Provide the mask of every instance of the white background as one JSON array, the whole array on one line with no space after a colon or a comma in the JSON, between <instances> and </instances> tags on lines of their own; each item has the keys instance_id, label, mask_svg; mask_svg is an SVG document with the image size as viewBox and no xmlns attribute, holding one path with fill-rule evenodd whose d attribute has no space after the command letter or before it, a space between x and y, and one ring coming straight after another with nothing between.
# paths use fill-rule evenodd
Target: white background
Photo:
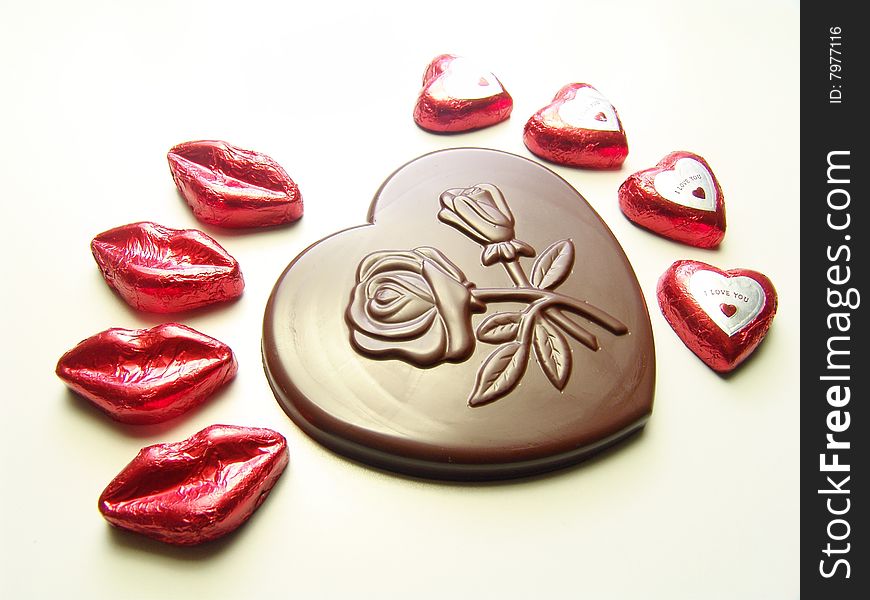
<instances>
[{"instance_id":1,"label":"white background","mask_svg":"<svg viewBox=\"0 0 870 600\"><path fill-rule=\"evenodd\" d=\"M0 596L7 598L251 598L268 594L297 598L796 598L798 593L799 263L799 7L795 1L526 2L268 3L246 2L0 2L0 171L3 208L2 470L0 474ZM648 302L659 361L654 415L641 436L582 466L541 478L504 484L454 485L405 479L353 464L314 444L289 421L274 400L262 372L259 349L262 312L271 287L287 263L315 239L364 221L370 200L384 178L406 161L437 148L486 146L532 157L520 140L525 120L570 81L592 83L616 106L627 132L631 153L620 171L596 172L548 165L577 188L611 227L633 264ZM241 367L236 380L199 410L166 425L139 428L115 424L68 391L53 373L57 359L78 341L109 327L146 327L166 319L129 309L104 283L88 250L93 235L141 219L177 228L199 227L217 238L241 263L248 287L239 302L174 318L230 344ZM211 545L180 550L110 528L97 511L97 497L110 480L146 444L181 440L213 422L270 427L287 435L292 461L265 504L239 532ZM657 278L676 259L698 259L723 268L748 267L768 274L779 292L780 307L770 332L753 358L729 377L719 377L687 350L663 319L654 298ZM164 155L173 144L191 139L220 139L269 154L283 165L303 190L306 216L294 226L259 232L230 233L201 226L175 191ZM708 159L725 192L729 231L720 250L704 251L661 239L630 224L618 209L616 189L630 173L648 167L672 150L694 151ZM410 115L426 64L443 51L468 56L492 69L516 100L510 121L475 133L439 137L416 128Z\"/></svg>"}]
</instances>

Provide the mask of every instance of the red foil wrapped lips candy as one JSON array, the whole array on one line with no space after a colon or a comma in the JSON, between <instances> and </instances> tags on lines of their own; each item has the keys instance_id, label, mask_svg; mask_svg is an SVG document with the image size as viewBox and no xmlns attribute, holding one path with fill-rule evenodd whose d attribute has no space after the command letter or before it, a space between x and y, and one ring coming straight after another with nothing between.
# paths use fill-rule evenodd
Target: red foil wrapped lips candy
<instances>
[{"instance_id":1,"label":"red foil wrapped lips candy","mask_svg":"<svg viewBox=\"0 0 870 600\"><path fill-rule=\"evenodd\" d=\"M459 132L482 128L504 121L510 116L513 106L512 98L495 75L480 68L467 59L448 54L437 56L429 65L423 77L423 85L414 110L414 120L421 128L435 132Z\"/></svg>"},{"instance_id":2,"label":"red foil wrapped lips candy","mask_svg":"<svg viewBox=\"0 0 870 600\"><path fill-rule=\"evenodd\" d=\"M777 309L777 294L770 280L759 272L743 269L722 270L699 261L683 260L674 263L659 279L657 294L659 304L665 318L686 346L711 368L721 374L732 371L752 353L767 333Z\"/></svg>"},{"instance_id":3,"label":"red foil wrapped lips candy","mask_svg":"<svg viewBox=\"0 0 870 600\"><path fill-rule=\"evenodd\" d=\"M279 225L299 220L303 213L302 198L298 187L281 166L269 156L237 147L222 141L193 141L175 145L167 155L172 175L178 189L200 221L208 224L229 228L246 228Z\"/></svg>"},{"instance_id":4,"label":"red foil wrapped lips candy","mask_svg":"<svg viewBox=\"0 0 870 600\"><path fill-rule=\"evenodd\" d=\"M534 114L525 125L523 140L528 149L536 155L549 161L567 166L597 169L620 168L628 153L627 138L615 108L597 89L585 83L571 83L560 89L551 103Z\"/></svg>"},{"instance_id":5,"label":"red foil wrapped lips candy","mask_svg":"<svg viewBox=\"0 0 870 600\"><path fill-rule=\"evenodd\" d=\"M153 445L145 448L117 475L100 496L99 507L102 514L111 524L169 544L190 545L206 542L223 536L241 526L262 503L289 462L285 437L269 429L219 425L213 425L180 442Z\"/></svg>"},{"instance_id":6,"label":"red foil wrapped lips candy","mask_svg":"<svg viewBox=\"0 0 870 600\"><path fill-rule=\"evenodd\" d=\"M703 248L712 248L718 246L724 237L726 228L724 198L720 185L704 157L689 152L677 151L666 155L655 167L631 174L621 186L618 192L620 207L626 217L638 225L668 238L690 245Z\"/></svg>"},{"instance_id":7,"label":"red foil wrapped lips candy","mask_svg":"<svg viewBox=\"0 0 870 600\"><path fill-rule=\"evenodd\" d=\"M150 222L140 222L119 227L100 234L91 241L92 253L107 283L129 304L139 310L161 313L184 311L235 298L242 294L244 282L238 262L212 238L197 230L175 230Z\"/></svg>"},{"instance_id":8,"label":"red foil wrapped lips candy","mask_svg":"<svg viewBox=\"0 0 870 600\"><path fill-rule=\"evenodd\" d=\"M219 341L180 324L170 323L147 329L136 330L117 328L108 329L83 341L62 356L57 365L56 374L71 388L118 421L134 424L149 424L162 422L177 417L203 402L237 374L237 362L231 349Z\"/></svg>"}]
</instances>

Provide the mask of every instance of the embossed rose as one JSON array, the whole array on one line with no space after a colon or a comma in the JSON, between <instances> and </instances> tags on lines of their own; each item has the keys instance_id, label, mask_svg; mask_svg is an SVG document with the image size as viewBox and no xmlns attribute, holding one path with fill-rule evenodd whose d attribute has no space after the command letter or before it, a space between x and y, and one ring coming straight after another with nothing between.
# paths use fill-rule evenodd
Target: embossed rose
<instances>
[{"instance_id":1,"label":"embossed rose","mask_svg":"<svg viewBox=\"0 0 870 600\"><path fill-rule=\"evenodd\" d=\"M367 255L360 264L357 273L357 281L345 316L351 329L351 343L364 354L404 360L418 366L425 367L448 361L458 362L467 359L473 351L475 339L471 323L471 313L485 310L484 305L472 297L473 285L467 281L463 273L438 250L428 247L422 247L409 251L380 251Z\"/></svg>"},{"instance_id":2,"label":"embossed rose","mask_svg":"<svg viewBox=\"0 0 870 600\"><path fill-rule=\"evenodd\" d=\"M535 250L524 242L515 239L514 218L500 190L494 185L482 183L466 188L455 188L447 190L440 195L441 209L438 216L441 221L450 225L484 246L482 261L485 266L500 261L509 262L515 260L520 256L535 256Z\"/></svg>"}]
</instances>

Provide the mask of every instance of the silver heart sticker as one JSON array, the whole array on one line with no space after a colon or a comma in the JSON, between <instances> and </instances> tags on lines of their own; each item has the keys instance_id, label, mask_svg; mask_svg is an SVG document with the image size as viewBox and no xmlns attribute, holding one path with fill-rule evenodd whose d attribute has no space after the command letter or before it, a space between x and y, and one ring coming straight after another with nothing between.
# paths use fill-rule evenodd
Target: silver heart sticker
<instances>
[{"instance_id":1,"label":"silver heart sticker","mask_svg":"<svg viewBox=\"0 0 870 600\"><path fill-rule=\"evenodd\" d=\"M438 79L430 88L429 92L434 98L445 99L459 99L472 100L490 97L501 93L503 89L493 73L484 70L470 60L462 57L456 57Z\"/></svg>"},{"instance_id":2,"label":"silver heart sticker","mask_svg":"<svg viewBox=\"0 0 870 600\"><path fill-rule=\"evenodd\" d=\"M727 277L708 270L698 270L691 275L688 285L688 291L712 321L730 337L746 327L764 308L766 301L764 290L756 280L746 276Z\"/></svg>"},{"instance_id":3,"label":"silver heart sticker","mask_svg":"<svg viewBox=\"0 0 870 600\"><path fill-rule=\"evenodd\" d=\"M680 205L701 210L710 211L715 210L716 197L716 188L709 172L701 162L691 158L681 158L675 164L673 169L660 172L655 176L653 184L657 192L670 201Z\"/></svg>"},{"instance_id":4,"label":"silver heart sticker","mask_svg":"<svg viewBox=\"0 0 870 600\"><path fill-rule=\"evenodd\" d=\"M557 112L560 119L570 126L584 129L604 131L619 131L620 125L615 110L608 100L598 91L590 87L583 87L576 90L574 98L560 105Z\"/></svg>"}]
</instances>

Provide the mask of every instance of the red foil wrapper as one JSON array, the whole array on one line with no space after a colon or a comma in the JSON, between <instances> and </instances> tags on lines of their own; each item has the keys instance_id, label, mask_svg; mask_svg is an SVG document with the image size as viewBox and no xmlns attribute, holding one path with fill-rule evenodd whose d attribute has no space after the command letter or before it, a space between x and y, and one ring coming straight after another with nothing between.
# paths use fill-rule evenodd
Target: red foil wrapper
<instances>
[{"instance_id":1,"label":"red foil wrapper","mask_svg":"<svg viewBox=\"0 0 870 600\"><path fill-rule=\"evenodd\" d=\"M303 214L302 198L298 187L281 166L269 156L236 147L223 141L191 141L174 146L167 155L171 173L178 189L200 221L208 224L229 228L247 228L280 225L298 220Z\"/></svg>"},{"instance_id":2,"label":"red foil wrapper","mask_svg":"<svg viewBox=\"0 0 870 600\"><path fill-rule=\"evenodd\" d=\"M88 338L63 355L57 364L56 373L69 387L118 421L133 424L154 424L174 418L202 403L237 374L237 363L232 350L221 342L176 322L145 329L112 328Z\"/></svg>"},{"instance_id":3,"label":"red foil wrapper","mask_svg":"<svg viewBox=\"0 0 870 600\"><path fill-rule=\"evenodd\" d=\"M720 185L705 159L699 155L683 151L676 151L667 155L654 167L632 174L621 186L618 192L620 207L627 218L644 228L670 239L701 248L712 248L718 246L724 237L726 228L724 198Z\"/></svg>"},{"instance_id":4,"label":"red foil wrapper","mask_svg":"<svg viewBox=\"0 0 870 600\"><path fill-rule=\"evenodd\" d=\"M418 126L429 131L443 133L468 131L493 125L509 118L513 107L512 98L495 75L480 68L467 59L448 54L437 56L429 65L423 77L423 85L414 110L414 119Z\"/></svg>"},{"instance_id":5,"label":"red foil wrapper","mask_svg":"<svg viewBox=\"0 0 870 600\"><path fill-rule=\"evenodd\" d=\"M181 442L152 445L145 448L119 473L103 492L99 500L99 510L111 524L169 544L192 545L210 541L225 535L242 525L262 503L288 463L289 459L285 437L269 429L221 425L213 425Z\"/></svg>"},{"instance_id":6,"label":"red foil wrapper","mask_svg":"<svg viewBox=\"0 0 870 600\"><path fill-rule=\"evenodd\" d=\"M674 263L659 279L657 294L659 305L665 318L686 346L713 370L722 373L731 372L752 353L767 333L776 312L778 299L773 285L765 275L755 271L744 269L723 270L699 261L682 260Z\"/></svg>"},{"instance_id":7,"label":"red foil wrapper","mask_svg":"<svg viewBox=\"0 0 870 600\"><path fill-rule=\"evenodd\" d=\"M149 222L140 222L119 227L100 234L91 241L92 253L107 283L129 304L139 310L160 313L184 311L235 298L242 294L244 282L238 262L212 238L198 230L175 230Z\"/></svg>"},{"instance_id":8,"label":"red foil wrapper","mask_svg":"<svg viewBox=\"0 0 870 600\"><path fill-rule=\"evenodd\" d=\"M572 83L561 88L551 103L534 114L525 125L523 140L528 149L536 155L549 161L567 166L597 169L620 168L628 153L627 138L615 108L593 87L584 83Z\"/></svg>"}]
</instances>

